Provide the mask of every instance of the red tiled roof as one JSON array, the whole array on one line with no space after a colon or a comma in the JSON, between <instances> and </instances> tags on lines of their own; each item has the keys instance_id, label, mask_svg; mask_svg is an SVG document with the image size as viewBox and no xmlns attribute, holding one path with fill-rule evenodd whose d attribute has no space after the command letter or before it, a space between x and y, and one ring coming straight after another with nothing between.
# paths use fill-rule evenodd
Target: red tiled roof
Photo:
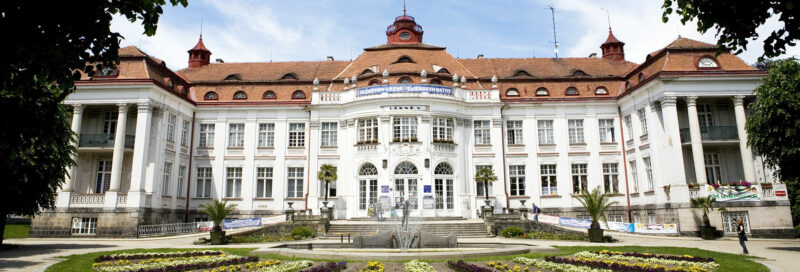
<instances>
[{"instance_id":1,"label":"red tiled roof","mask_svg":"<svg viewBox=\"0 0 800 272\"><path fill-rule=\"evenodd\" d=\"M205 46L202 39L202 34L199 39L197 44L191 49L188 51L207 51L211 52Z\"/></svg>"},{"instance_id":2,"label":"red tiled roof","mask_svg":"<svg viewBox=\"0 0 800 272\"><path fill-rule=\"evenodd\" d=\"M623 43L617 39L613 34L610 28L609 30L609 34L606 41L602 44L620 43Z\"/></svg>"}]
</instances>

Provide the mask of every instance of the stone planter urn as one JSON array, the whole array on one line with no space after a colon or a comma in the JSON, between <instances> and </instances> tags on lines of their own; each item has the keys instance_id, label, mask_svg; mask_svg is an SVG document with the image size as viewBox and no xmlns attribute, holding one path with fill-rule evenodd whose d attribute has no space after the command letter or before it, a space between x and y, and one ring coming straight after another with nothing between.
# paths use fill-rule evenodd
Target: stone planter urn
<instances>
[{"instance_id":1,"label":"stone planter urn","mask_svg":"<svg viewBox=\"0 0 800 272\"><path fill-rule=\"evenodd\" d=\"M292 208L293 203L294 202L291 201L287 202L288 207L290 210L294 208Z\"/></svg>"},{"instance_id":2,"label":"stone planter urn","mask_svg":"<svg viewBox=\"0 0 800 272\"><path fill-rule=\"evenodd\" d=\"M597 242L601 243L604 242L603 234L604 230L601 228L590 228L588 231L589 241L592 242Z\"/></svg>"},{"instance_id":3,"label":"stone planter urn","mask_svg":"<svg viewBox=\"0 0 800 272\"><path fill-rule=\"evenodd\" d=\"M218 230L214 230L210 232L211 241L210 242L211 245L220 245L225 243L225 231Z\"/></svg>"},{"instance_id":4,"label":"stone planter urn","mask_svg":"<svg viewBox=\"0 0 800 272\"><path fill-rule=\"evenodd\" d=\"M485 201L484 199L485 205L486 206L488 206L486 207L490 206L491 202L491 200L486 199Z\"/></svg>"},{"instance_id":5,"label":"stone planter urn","mask_svg":"<svg viewBox=\"0 0 800 272\"><path fill-rule=\"evenodd\" d=\"M708 240L712 240L716 238L716 227L710 226L701 226L700 229L700 235L702 239Z\"/></svg>"},{"instance_id":6,"label":"stone planter urn","mask_svg":"<svg viewBox=\"0 0 800 272\"><path fill-rule=\"evenodd\" d=\"M327 208L328 201L322 201L323 205L323 207L326 207Z\"/></svg>"}]
</instances>

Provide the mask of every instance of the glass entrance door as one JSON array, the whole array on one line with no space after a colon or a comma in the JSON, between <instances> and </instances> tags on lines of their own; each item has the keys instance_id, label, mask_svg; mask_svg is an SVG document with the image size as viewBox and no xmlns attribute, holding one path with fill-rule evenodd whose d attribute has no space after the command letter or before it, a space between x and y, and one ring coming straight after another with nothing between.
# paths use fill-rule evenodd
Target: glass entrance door
<instances>
[{"instance_id":1,"label":"glass entrance door","mask_svg":"<svg viewBox=\"0 0 800 272\"><path fill-rule=\"evenodd\" d=\"M395 208L399 209L403 208L403 204L406 199L409 201L410 207L412 209L418 209L418 197L417 178L396 178L395 181L394 191L395 195Z\"/></svg>"}]
</instances>

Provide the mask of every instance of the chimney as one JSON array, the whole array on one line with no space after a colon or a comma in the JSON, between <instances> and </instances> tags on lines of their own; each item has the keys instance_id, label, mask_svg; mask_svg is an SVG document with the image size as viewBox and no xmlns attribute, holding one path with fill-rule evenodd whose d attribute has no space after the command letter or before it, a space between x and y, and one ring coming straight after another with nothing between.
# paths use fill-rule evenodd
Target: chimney
<instances>
[{"instance_id":1,"label":"chimney","mask_svg":"<svg viewBox=\"0 0 800 272\"><path fill-rule=\"evenodd\" d=\"M477 57L477 59L482 59L484 56L484 54L478 54Z\"/></svg>"},{"instance_id":2,"label":"chimney","mask_svg":"<svg viewBox=\"0 0 800 272\"><path fill-rule=\"evenodd\" d=\"M597 57L597 53L590 53L588 57L591 58L595 58Z\"/></svg>"},{"instance_id":3,"label":"chimney","mask_svg":"<svg viewBox=\"0 0 800 272\"><path fill-rule=\"evenodd\" d=\"M334 57L332 56L327 56L327 60L330 61L334 61Z\"/></svg>"},{"instance_id":4,"label":"chimney","mask_svg":"<svg viewBox=\"0 0 800 272\"><path fill-rule=\"evenodd\" d=\"M216 63L224 63L224 60L220 58L216 58L218 59L215 59Z\"/></svg>"}]
</instances>

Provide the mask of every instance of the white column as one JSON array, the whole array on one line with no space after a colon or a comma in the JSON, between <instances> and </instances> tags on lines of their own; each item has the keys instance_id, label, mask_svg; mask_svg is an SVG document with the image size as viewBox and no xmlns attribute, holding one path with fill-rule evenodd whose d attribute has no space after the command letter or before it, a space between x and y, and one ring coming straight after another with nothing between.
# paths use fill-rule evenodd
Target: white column
<instances>
[{"instance_id":1,"label":"white column","mask_svg":"<svg viewBox=\"0 0 800 272\"><path fill-rule=\"evenodd\" d=\"M749 182L755 182L756 179L754 171L754 161L752 152L747 143L747 133L745 129L745 124L746 120L744 106L744 96L734 96L733 99L737 127L739 139L739 144L743 166L745 180Z\"/></svg>"},{"instance_id":2,"label":"white column","mask_svg":"<svg viewBox=\"0 0 800 272\"><path fill-rule=\"evenodd\" d=\"M664 130L664 137L666 144L664 147L665 152L658 159L664 158L662 163L657 160L650 162L662 166L662 173L669 173L671 180L674 180L675 184L685 184L686 181L683 156L682 143L680 136L680 131L677 113L677 98L673 96L668 96L661 100L661 107Z\"/></svg>"},{"instance_id":3,"label":"white column","mask_svg":"<svg viewBox=\"0 0 800 272\"><path fill-rule=\"evenodd\" d=\"M700 129L696 106L697 98L696 96L686 97L689 125L694 167L696 178L696 182L699 184L706 184L706 175L704 161L704 157L701 134Z\"/></svg>"},{"instance_id":4,"label":"white column","mask_svg":"<svg viewBox=\"0 0 800 272\"><path fill-rule=\"evenodd\" d=\"M147 160L150 142L150 131L152 115L152 104L148 102L138 103L137 112L137 116L135 138L132 162L131 182L127 198L128 206L133 207L140 207L144 206L145 198L144 183L145 183L148 160Z\"/></svg>"},{"instance_id":5,"label":"white column","mask_svg":"<svg viewBox=\"0 0 800 272\"><path fill-rule=\"evenodd\" d=\"M64 185L61 189L56 200L56 207L61 208L68 208L70 196L74 189L74 185L76 174L76 166L72 166L67 169L67 173ZM73 116L71 127L72 131L76 134L75 142L71 144L77 149L79 143L82 120L82 115L84 108L82 104L73 104ZM71 158L77 163L78 154L76 149L76 154Z\"/></svg>"},{"instance_id":6,"label":"white column","mask_svg":"<svg viewBox=\"0 0 800 272\"><path fill-rule=\"evenodd\" d=\"M114 147L112 161L112 167L111 178L110 191L114 192L118 192L119 190L122 172L124 152L125 137L126 129L127 113L129 105L124 103L122 104L118 104L119 109L117 122L116 126Z\"/></svg>"}]
</instances>

